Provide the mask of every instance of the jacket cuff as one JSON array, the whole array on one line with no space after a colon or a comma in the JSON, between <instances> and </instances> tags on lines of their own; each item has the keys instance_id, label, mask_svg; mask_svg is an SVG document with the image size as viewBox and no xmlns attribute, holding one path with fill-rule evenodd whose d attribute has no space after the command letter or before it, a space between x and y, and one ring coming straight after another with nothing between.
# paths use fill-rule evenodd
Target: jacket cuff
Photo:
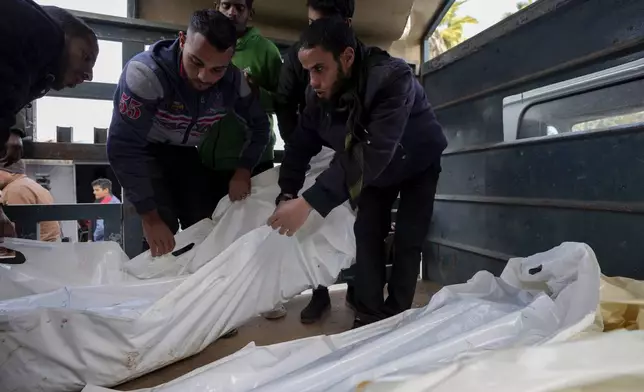
<instances>
[{"instance_id":1,"label":"jacket cuff","mask_svg":"<svg viewBox=\"0 0 644 392\"><path fill-rule=\"evenodd\" d=\"M276 206L280 204L281 202L296 199L299 197L295 194L281 192L278 196L275 201Z\"/></svg>"},{"instance_id":2,"label":"jacket cuff","mask_svg":"<svg viewBox=\"0 0 644 392\"><path fill-rule=\"evenodd\" d=\"M302 196L309 204L312 208L318 212L322 217L326 217L331 211L341 204L336 203L333 197L325 188L321 186L317 183L316 183L303 193Z\"/></svg>"},{"instance_id":3,"label":"jacket cuff","mask_svg":"<svg viewBox=\"0 0 644 392\"><path fill-rule=\"evenodd\" d=\"M243 157L239 159L237 166L238 169L246 169L252 172L255 167L258 163L246 158Z\"/></svg>"},{"instance_id":4,"label":"jacket cuff","mask_svg":"<svg viewBox=\"0 0 644 392\"><path fill-rule=\"evenodd\" d=\"M158 208L157 207L155 200L153 198L149 198L143 200L139 202L133 203L136 210L139 215L149 212Z\"/></svg>"}]
</instances>

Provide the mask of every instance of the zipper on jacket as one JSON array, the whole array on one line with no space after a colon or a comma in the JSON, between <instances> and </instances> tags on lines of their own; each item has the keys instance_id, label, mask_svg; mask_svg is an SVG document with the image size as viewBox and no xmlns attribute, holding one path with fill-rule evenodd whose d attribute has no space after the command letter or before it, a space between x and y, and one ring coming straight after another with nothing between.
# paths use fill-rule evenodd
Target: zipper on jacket
<instances>
[{"instance_id":1,"label":"zipper on jacket","mask_svg":"<svg viewBox=\"0 0 644 392\"><path fill-rule=\"evenodd\" d=\"M196 112L193 116L193 120L192 121L189 125L184 135L183 139L182 144L186 144L190 136L190 132L197 124L199 116L199 110L201 107L201 105L205 103L205 99L201 93L198 97L197 102L197 108Z\"/></svg>"}]
</instances>

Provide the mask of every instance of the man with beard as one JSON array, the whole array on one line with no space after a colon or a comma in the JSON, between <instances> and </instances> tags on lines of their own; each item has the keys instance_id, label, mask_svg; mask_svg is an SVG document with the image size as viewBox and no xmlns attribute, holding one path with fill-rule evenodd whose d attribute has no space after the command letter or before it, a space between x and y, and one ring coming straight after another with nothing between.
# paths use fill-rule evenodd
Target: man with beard
<instances>
[{"instance_id":1,"label":"man with beard","mask_svg":"<svg viewBox=\"0 0 644 392\"><path fill-rule=\"evenodd\" d=\"M314 210L324 217L333 209L348 200L358 210L354 230L356 241L356 271L353 297L356 315L353 327L359 327L397 314L411 307L419 271L421 248L428 232L433 210L433 202L440 171L440 157L447 143L422 87L406 62L376 48L367 48L357 42L351 28L341 19L333 18L314 21L303 34L298 56L303 68L310 73L310 83L299 125L286 147L285 157L280 170L279 184L281 189L276 210L267 223L282 234L292 236L305 222L310 212ZM321 151L322 146L333 148L337 153L329 168L320 175L313 186L298 197L310 159ZM390 279L386 282L383 241L388 234L391 222L391 208L400 193L394 242L395 261ZM386 300L382 297L385 283L389 294Z\"/></svg>"},{"instance_id":2,"label":"man with beard","mask_svg":"<svg viewBox=\"0 0 644 392\"><path fill-rule=\"evenodd\" d=\"M269 140L270 124L258 98L253 94L242 72L230 64L237 36L235 26L226 16L214 10L200 10L193 13L187 33L181 32L178 40L157 42L147 51L138 54L128 62L123 71L115 94L113 115L107 143L107 152L110 163L128 199L142 217L144 234L153 257L171 253L175 246L174 235L180 227L186 228L211 215L213 211L209 209L211 195L207 193L208 170L202 165L197 149L204 133L233 110L244 122L248 136L228 185L231 199L240 201L250 193L252 173L259 161Z\"/></svg>"},{"instance_id":3,"label":"man with beard","mask_svg":"<svg viewBox=\"0 0 644 392\"><path fill-rule=\"evenodd\" d=\"M31 0L1 0L0 5L0 34L3 38L3 43L0 47L0 147L0 166L8 167L22 158L22 143L21 139L24 135L24 113L18 113L32 101L43 96L51 89L60 90L66 87L73 87L92 78L92 70L99 52L97 38L94 32L82 21L63 9L56 7L41 7ZM0 237L15 235L15 229L0 208Z\"/></svg>"},{"instance_id":4,"label":"man with beard","mask_svg":"<svg viewBox=\"0 0 644 392\"><path fill-rule=\"evenodd\" d=\"M289 48L284 57L284 63L281 70L276 98L276 113L278 120L280 134L286 145L297 126L299 114L305 106L305 91L309 83L309 75L303 68L298 58L300 43L298 42ZM307 0L308 16L309 24L318 19L325 17L337 17L343 19L350 27L355 7L355 0ZM325 312L329 310L331 306L330 296L327 288L323 286L314 288L310 303L301 311L301 322L306 324L313 323L319 320ZM353 284L349 279L346 297L346 301L349 307L353 307L352 302Z\"/></svg>"},{"instance_id":5,"label":"man with beard","mask_svg":"<svg viewBox=\"0 0 644 392\"><path fill-rule=\"evenodd\" d=\"M243 72L250 86L259 97L272 129L273 97L277 87L282 60L278 49L273 42L262 36L257 28L247 26L254 15L253 0L222 0L215 3L215 8L229 18L236 25L237 39L232 63ZM205 166L212 170L208 183L211 204L209 208L214 211L221 198L228 194L233 202L237 200L229 192L229 183L239 162L240 153L243 149L245 141L245 127L233 113L226 116L209 130L199 147L201 160ZM270 140L259 162L252 172L253 177L273 167L275 135L271 130ZM268 319L277 319L286 316L286 309L282 304L273 310L262 315Z\"/></svg>"}]
</instances>

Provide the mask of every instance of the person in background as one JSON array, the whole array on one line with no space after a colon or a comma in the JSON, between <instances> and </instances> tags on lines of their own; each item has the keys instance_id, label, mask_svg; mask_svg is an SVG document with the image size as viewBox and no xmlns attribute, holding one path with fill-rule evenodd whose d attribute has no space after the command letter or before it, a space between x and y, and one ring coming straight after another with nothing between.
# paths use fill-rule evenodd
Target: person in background
<instances>
[{"instance_id":1,"label":"person in background","mask_svg":"<svg viewBox=\"0 0 644 392\"><path fill-rule=\"evenodd\" d=\"M107 143L107 155L112 168L128 199L142 218L144 234L153 258L172 252L175 246L174 235L180 227L187 228L212 214L207 186L209 171L201 162L197 148L204 134L232 110L246 123L247 136L228 187L231 200L242 200L250 194L251 176L269 142L270 124L265 113L241 71L231 64L237 38L236 26L226 16L214 10L200 10L193 13L187 33L181 32L178 39L157 42L147 51L137 54L125 66L117 87Z\"/></svg>"},{"instance_id":2,"label":"person in background","mask_svg":"<svg viewBox=\"0 0 644 392\"><path fill-rule=\"evenodd\" d=\"M25 174L25 164L20 160L8 166L0 167L0 189L2 193L1 201L3 205L49 205L54 204L54 200L50 192L35 181L29 178ZM53 221L40 222L39 240L51 242L60 241L61 237L61 232L60 223Z\"/></svg>"},{"instance_id":3,"label":"person in background","mask_svg":"<svg viewBox=\"0 0 644 392\"><path fill-rule=\"evenodd\" d=\"M215 3L216 9L225 15L236 25L237 38L232 63L243 72L250 86L259 96L262 107L267 114L268 119L272 124L272 118L270 114L274 112L273 98L277 87L282 60L278 49L273 42L262 36L258 29L248 25L254 15L253 0L222 0ZM246 126L234 113L230 113L208 131L199 147L200 156L204 165L213 171L209 183L212 187L212 208L213 212L220 199L229 193L229 183L239 162L240 153L243 149L245 141ZM273 168L273 149L275 142L275 135L271 130L269 142L258 164L253 170L252 176Z\"/></svg>"},{"instance_id":4,"label":"person in background","mask_svg":"<svg viewBox=\"0 0 644 392\"><path fill-rule=\"evenodd\" d=\"M300 43L298 42L291 46L284 55L284 62L281 70L276 98L276 113L280 134L287 145L297 126L299 116L305 105L305 92L309 83L309 74L302 66L298 58ZM355 0L307 0L309 24L323 17L337 17L343 19L350 26L355 8ZM307 324L317 322L331 306L331 302L328 289L322 285L314 289L310 302L302 311L300 317L302 323ZM346 299L348 307L353 308L352 299L353 289L352 280L349 278ZM351 276L354 267L351 267L348 275Z\"/></svg>"},{"instance_id":5,"label":"person in background","mask_svg":"<svg viewBox=\"0 0 644 392\"><path fill-rule=\"evenodd\" d=\"M60 90L66 87L73 87L92 78L92 73L99 51L97 38L94 32L81 20L61 8L50 6L42 7L30 0L0 0L0 34L2 41L0 48L0 167L7 167L22 158L23 148L21 138L25 136L24 126L16 125L16 117L20 111L34 100L43 96L51 89ZM0 237L15 235L15 230L0 208Z\"/></svg>"},{"instance_id":6,"label":"person in background","mask_svg":"<svg viewBox=\"0 0 644 392\"><path fill-rule=\"evenodd\" d=\"M102 204L119 204L122 202L117 197L112 194L112 182L108 179L100 178L92 182L93 193L95 197L95 202ZM96 226L93 235L93 241L97 242L100 241L104 241L104 222L101 218L96 220Z\"/></svg>"},{"instance_id":7,"label":"person in background","mask_svg":"<svg viewBox=\"0 0 644 392\"><path fill-rule=\"evenodd\" d=\"M220 0L215 3L215 8L231 20L235 25L237 37L232 63L242 71L254 94L258 95L272 129L272 114L274 110L274 95L277 88L282 62L280 52L274 43L261 35L259 29L248 25L254 15L253 0ZM245 144L246 125L233 113L229 113L209 130L198 148L202 163L212 171L208 182L211 205L208 210L212 213L223 196L229 195L232 201L236 201L229 190L229 185L239 164L240 156ZM271 129L269 142L252 174L254 176L273 168L274 148L276 137ZM268 319L277 319L286 316L286 309L282 304L273 310L262 315Z\"/></svg>"},{"instance_id":8,"label":"person in background","mask_svg":"<svg viewBox=\"0 0 644 392\"><path fill-rule=\"evenodd\" d=\"M304 224L313 209L325 217L338 206L348 201L357 212L354 228L356 243L356 257L353 302L355 313L354 327L360 327L400 313L411 308L420 267L422 245L427 236L433 211L433 203L440 171L440 159L447 142L423 89L408 64L377 48L368 48L358 43L351 27L339 18L327 18L314 21L302 35L299 60L310 75L305 107L300 117L300 122L286 147L285 156L280 169L279 184L281 192L276 201L277 207L267 223L282 234L291 236ZM337 151L328 169L318 176L314 185L299 196L310 159L320 152L324 145ZM391 228L391 208L400 194L394 239L394 261L390 280L386 280L384 241ZM388 294L386 301L382 293L386 283Z\"/></svg>"}]
</instances>

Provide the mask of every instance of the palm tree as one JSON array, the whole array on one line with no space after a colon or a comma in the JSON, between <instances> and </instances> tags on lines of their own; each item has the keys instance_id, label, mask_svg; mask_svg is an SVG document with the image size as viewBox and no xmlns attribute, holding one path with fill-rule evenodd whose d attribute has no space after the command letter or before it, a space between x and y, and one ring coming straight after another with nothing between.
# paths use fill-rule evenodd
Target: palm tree
<instances>
[{"instance_id":1,"label":"palm tree","mask_svg":"<svg viewBox=\"0 0 644 392\"><path fill-rule=\"evenodd\" d=\"M457 45L463 41L463 28L465 24L476 24L479 22L476 18L469 16L457 16L460 7L469 0L458 0L452 5L439 25L437 29L438 34L444 43L446 48L449 49Z\"/></svg>"},{"instance_id":2,"label":"palm tree","mask_svg":"<svg viewBox=\"0 0 644 392\"><path fill-rule=\"evenodd\" d=\"M522 1L518 1L516 4L517 11L519 11L534 3L535 0L524 0ZM504 19L512 15L513 14L512 12L508 12L503 15L503 19Z\"/></svg>"}]
</instances>

